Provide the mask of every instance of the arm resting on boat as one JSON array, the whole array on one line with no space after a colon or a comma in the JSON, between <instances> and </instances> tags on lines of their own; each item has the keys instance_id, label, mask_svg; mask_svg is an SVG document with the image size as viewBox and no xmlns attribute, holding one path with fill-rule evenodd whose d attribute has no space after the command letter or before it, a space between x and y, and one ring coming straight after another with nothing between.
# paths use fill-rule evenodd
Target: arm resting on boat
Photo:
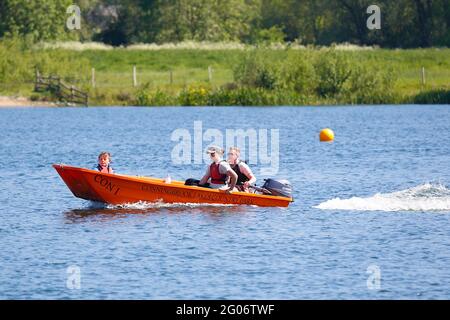
<instances>
[{"instance_id":1,"label":"arm resting on boat","mask_svg":"<svg viewBox=\"0 0 450 320\"><path fill-rule=\"evenodd\" d=\"M235 187L237 182L238 176L235 172L235 171L231 169L227 171L227 175L230 179L229 186L229 190L232 191L233 191Z\"/></svg>"}]
</instances>

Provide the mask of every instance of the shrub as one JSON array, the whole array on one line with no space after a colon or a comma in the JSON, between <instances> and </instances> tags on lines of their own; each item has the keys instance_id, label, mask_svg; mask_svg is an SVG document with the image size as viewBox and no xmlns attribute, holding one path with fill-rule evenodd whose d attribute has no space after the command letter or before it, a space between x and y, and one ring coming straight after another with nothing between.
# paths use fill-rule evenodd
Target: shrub
<instances>
[{"instance_id":1,"label":"shrub","mask_svg":"<svg viewBox=\"0 0 450 320\"><path fill-rule=\"evenodd\" d=\"M136 92L135 99L135 105L138 106L147 106L151 105L151 99L149 89L149 84L145 84Z\"/></svg>"},{"instance_id":2,"label":"shrub","mask_svg":"<svg viewBox=\"0 0 450 320\"><path fill-rule=\"evenodd\" d=\"M30 50L28 50L25 42L18 39L5 39L0 42L0 83L15 83L28 81L32 80L34 75L33 66L33 56Z\"/></svg>"},{"instance_id":3,"label":"shrub","mask_svg":"<svg viewBox=\"0 0 450 320\"><path fill-rule=\"evenodd\" d=\"M317 85L315 70L313 64L313 60L309 54L305 51L303 52L290 52L286 61L281 65L279 78L280 80L280 86L285 90L292 91L299 94L309 94L313 93Z\"/></svg>"},{"instance_id":4,"label":"shrub","mask_svg":"<svg viewBox=\"0 0 450 320\"><path fill-rule=\"evenodd\" d=\"M155 91L151 91L148 83L141 88L137 91L135 99L135 105L140 106L170 106L177 105L177 96L171 96L170 94L158 89Z\"/></svg>"},{"instance_id":5,"label":"shrub","mask_svg":"<svg viewBox=\"0 0 450 320\"><path fill-rule=\"evenodd\" d=\"M416 95L413 99L413 103L416 104L450 104L450 90L448 89L436 89L434 90L422 92Z\"/></svg>"},{"instance_id":6,"label":"shrub","mask_svg":"<svg viewBox=\"0 0 450 320\"><path fill-rule=\"evenodd\" d=\"M261 106L284 105L303 105L306 101L306 97L293 92L282 90L269 90L258 88L241 87L241 88L230 90L220 89L209 94L208 100L208 104L214 106Z\"/></svg>"},{"instance_id":7,"label":"shrub","mask_svg":"<svg viewBox=\"0 0 450 320\"><path fill-rule=\"evenodd\" d=\"M173 106L177 104L177 101L176 97L174 97L158 89L158 90L152 93L150 101L150 105L155 106Z\"/></svg>"},{"instance_id":8,"label":"shrub","mask_svg":"<svg viewBox=\"0 0 450 320\"><path fill-rule=\"evenodd\" d=\"M320 55L318 60L315 62L314 66L318 81L316 90L318 95L322 97L335 97L342 93L345 85L352 74L352 71L350 61L348 57L345 53L339 52L334 49L330 49Z\"/></svg>"},{"instance_id":9,"label":"shrub","mask_svg":"<svg viewBox=\"0 0 450 320\"><path fill-rule=\"evenodd\" d=\"M243 86L255 88L260 88L272 90L276 88L278 79L277 78L276 66L273 65L264 54L266 50L253 50L238 64L234 70L234 77L236 82Z\"/></svg>"},{"instance_id":10,"label":"shrub","mask_svg":"<svg viewBox=\"0 0 450 320\"><path fill-rule=\"evenodd\" d=\"M130 93L126 92L120 92L116 95L116 99L121 102L128 102L132 100L131 95Z\"/></svg>"},{"instance_id":11,"label":"shrub","mask_svg":"<svg viewBox=\"0 0 450 320\"><path fill-rule=\"evenodd\" d=\"M203 87L188 87L181 91L178 97L179 104L183 106L203 106L208 104L208 97L209 91L207 88Z\"/></svg>"},{"instance_id":12,"label":"shrub","mask_svg":"<svg viewBox=\"0 0 450 320\"><path fill-rule=\"evenodd\" d=\"M352 66L353 70L348 85L347 90L343 93L347 95L346 98L356 104L370 104L393 103L395 99L394 86L396 78L392 69L383 70L367 64L358 63Z\"/></svg>"},{"instance_id":13,"label":"shrub","mask_svg":"<svg viewBox=\"0 0 450 320\"><path fill-rule=\"evenodd\" d=\"M237 88L230 89L226 88L221 88L217 90L212 92L208 95L208 105L215 106L230 106L237 105L237 103L236 98L234 94L234 90L237 90Z\"/></svg>"},{"instance_id":14,"label":"shrub","mask_svg":"<svg viewBox=\"0 0 450 320\"><path fill-rule=\"evenodd\" d=\"M286 36L282 29L283 28L281 28L277 26L273 26L273 27L266 29L257 29L251 40L253 43L262 44L266 45L276 43L284 43L284 40Z\"/></svg>"},{"instance_id":15,"label":"shrub","mask_svg":"<svg viewBox=\"0 0 450 320\"><path fill-rule=\"evenodd\" d=\"M237 105L244 106L258 106L267 105L267 100L266 91L261 88L241 88L232 92L233 98L236 102Z\"/></svg>"},{"instance_id":16,"label":"shrub","mask_svg":"<svg viewBox=\"0 0 450 320\"><path fill-rule=\"evenodd\" d=\"M40 95L36 94L32 94L30 97L30 101L31 101L35 102L40 100Z\"/></svg>"}]
</instances>

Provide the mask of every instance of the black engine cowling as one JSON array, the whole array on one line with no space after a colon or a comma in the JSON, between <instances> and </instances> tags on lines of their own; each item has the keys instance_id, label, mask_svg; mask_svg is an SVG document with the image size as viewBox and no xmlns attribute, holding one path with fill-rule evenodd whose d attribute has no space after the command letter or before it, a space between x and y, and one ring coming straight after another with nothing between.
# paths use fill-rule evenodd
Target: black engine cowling
<instances>
[{"instance_id":1,"label":"black engine cowling","mask_svg":"<svg viewBox=\"0 0 450 320\"><path fill-rule=\"evenodd\" d=\"M268 190L271 194L272 195L285 197L292 198L293 189L291 184L288 180L283 180L265 179L265 182L262 188Z\"/></svg>"}]
</instances>

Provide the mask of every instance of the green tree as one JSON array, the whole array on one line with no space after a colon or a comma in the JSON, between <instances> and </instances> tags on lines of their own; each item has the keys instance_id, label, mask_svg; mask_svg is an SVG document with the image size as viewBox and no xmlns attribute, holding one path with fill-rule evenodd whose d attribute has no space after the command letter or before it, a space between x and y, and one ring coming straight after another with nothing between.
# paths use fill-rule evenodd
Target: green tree
<instances>
[{"instance_id":1,"label":"green tree","mask_svg":"<svg viewBox=\"0 0 450 320\"><path fill-rule=\"evenodd\" d=\"M156 40L159 42L165 42L189 40L206 41L232 41L243 40L250 34L253 20L255 19L259 11L259 0L159 0L157 7L157 33Z\"/></svg>"},{"instance_id":2,"label":"green tree","mask_svg":"<svg viewBox=\"0 0 450 320\"><path fill-rule=\"evenodd\" d=\"M381 7L382 23L382 30L369 30L366 25L369 16L366 11L373 1L365 0L262 0L261 13L254 31L278 27L286 34L285 40L290 41L298 40L306 44L329 45L333 43L348 42L366 45L372 45L376 44L389 47L415 47L419 46L426 47L434 45L449 45L450 39L450 17L448 13L450 9L450 1L446 0L380 0L376 3Z\"/></svg>"},{"instance_id":3,"label":"green tree","mask_svg":"<svg viewBox=\"0 0 450 320\"><path fill-rule=\"evenodd\" d=\"M82 9L82 30L75 32L66 30L67 8L74 0L0 0L0 37L13 34L36 41L75 39L101 41L116 45L140 42L176 42L188 40L201 41L238 41L250 43L270 43L284 41L318 45L328 45L335 43L349 42L364 45L379 45L385 47L415 47L450 46L450 0L379 0L375 3L381 7L382 25L381 30L369 30L366 25L369 16L366 12L368 6L374 3L370 0L78 0L74 2Z\"/></svg>"},{"instance_id":4,"label":"green tree","mask_svg":"<svg viewBox=\"0 0 450 320\"><path fill-rule=\"evenodd\" d=\"M0 37L10 34L15 35L26 36L34 41L66 39L76 37L76 33L66 31L66 20L68 16L66 13L67 8L72 4L72 0L41 0L37 1L21 0L2 0L0 3Z\"/></svg>"},{"instance_id":5,"label":"green tree","mask_svg":"<svg viewBox=\"0 0 450 320\"><path fill-rule=\"evenodd\" d=\"M91 9L91 14L90 25L99 27L94 34L94 39L114 45L120 45L139 42L154 42L156 34L157 4L157 0L103 0L98 3L95 9Z\"/></svg>"}]
</instances>

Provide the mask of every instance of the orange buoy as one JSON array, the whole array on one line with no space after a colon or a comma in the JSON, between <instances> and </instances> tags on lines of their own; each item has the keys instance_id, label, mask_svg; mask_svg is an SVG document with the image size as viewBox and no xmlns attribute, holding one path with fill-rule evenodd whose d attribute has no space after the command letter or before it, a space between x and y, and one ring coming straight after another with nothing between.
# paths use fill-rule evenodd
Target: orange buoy
<instances>
[{"instance_id":1,"label":"orange buoy","mask_svg":"<svg viewBox=\"0 0 450 320\"><path fill-rule=\"evenodd\" d=\"M320 141L323 142L330 142L334 141L334 133L331 129L327 128L324 128L320 133Z\"/></svg>"}]
</instances>

